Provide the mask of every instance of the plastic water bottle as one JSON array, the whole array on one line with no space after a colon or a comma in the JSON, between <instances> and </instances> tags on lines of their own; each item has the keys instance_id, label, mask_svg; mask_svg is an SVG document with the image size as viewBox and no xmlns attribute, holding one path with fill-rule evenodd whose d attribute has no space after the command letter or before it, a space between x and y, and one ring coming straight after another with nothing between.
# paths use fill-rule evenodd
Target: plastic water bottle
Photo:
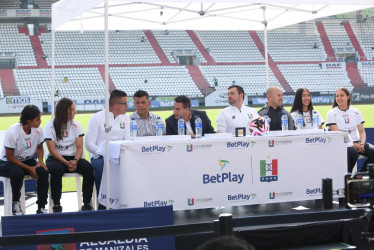
<instances>
[{"instance_id":1,"label":"plastic water bottle","mask_svg":"<svg viewBox=\"0 0 374 250\"><path fill-rule=\"evenodd\" d=\"M195 126L196 138L201 138L202 136L202 121L200 117L198 115L195 121Z\"/></svg>"},{"instance_id":2,"label":"plastic water bottle","mask_svg":"<svg viewBox=\"0 0 374 250\"><path fill-rule=\"evenodd\" d=\"M185 135L185 126L184 121L182 117L180 117L178 121L178 135Z\"/></svg>"},{"instance_id":3,"label":"plastic water bottle","mask_svg":"<svg viewBox=\"0 0 374 250\"><path fill-rule=\"evenodd\" d=\"M296 122L297 130L302 130L303 128L303 116L301 112L299 112L296 116Z\"/></svg>"},{"instance_id":4,"label":"plastic water bottle","mask_svg":"<svg viewBox=\"0 0 374 250\"><path fill-rule=\"evenodd\" d=\"M158 117L156 121L156 136L162 136L163 132L163 123L161 119L161 117Z\"/></svg>"},{"instance_id":5,"label":"plastic water bottle","mask_svg":"<svg viewBox=\"0 0 374 250\"><path fill-rule=\"evenodd\" d=\"M313 123L313 129L319 129L319 117L317 113L317 111L313 111L313 121L312 119Z\"/></svg>"},{"instance_id":6,"label":"plastic water bottle","mask_svg":"<svg viewBox=\"0 0 374 250\"><path fill-rule=\"evenodd\" d=\"M131 139L135 139L137 135L137 123L135 119L133 118L131 118L130 125L130 135Z\"/></svg>"},{"instance_id":7,"label":"plastic water bottle","mask_svg":"<svg viewBox=\"0 0 374 250\"><path fill-rule=\"evenodd\" d=\"M267 114L266 115L265 113L264 118L267 124L268 128L265 133L267 136L269 134L270 128L270 120L271 120Z\"/></svg>"},{"instance_id":8,"label":"plastic water bottle","mask_svg":"<svg viewBox=\"0 0 374 250\"><path fill-rule=\"evenodd\" d=\"M286 114L287 113L283 113L281 117L282 132L283 131L287 131L288 129L288 118Z\"/></svg>"}]
</instances>

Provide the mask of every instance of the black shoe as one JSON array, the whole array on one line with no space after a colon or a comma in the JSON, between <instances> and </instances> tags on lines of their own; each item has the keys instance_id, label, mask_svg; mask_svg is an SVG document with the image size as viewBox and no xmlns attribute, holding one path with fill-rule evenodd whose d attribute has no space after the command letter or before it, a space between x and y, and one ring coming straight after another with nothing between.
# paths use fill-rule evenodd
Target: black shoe
<instances>
[{"instance_id":1,"label":"black shoe","mask_svg":"<svg viewBox=\"0 0 374 250\"><path fill-rule=\"evenodd\" d=\"M81 209L81 211L92 211L92 206L89 204L84 204Z\"/></svg>"},{"instance_id":2,"label":"black shoe","mask_svg":"<svg viewBox=\"0 0 374 250\"><path fill-rule=\"evenodd\" d=\"M43 208L38 208L38 211L37 209L36 214L48 214L49 213L47 209Z\"/></svg>"},{"instance_id":3,"label":"black shoe","mask_svg":"<svg viewBox=\"0 0 374 250\"><path fill-rule=\"evenodd\" d=\"M62 206L60 205L54 205L53 208L53 213L61 213L62 211Z\"/></svg>"},{"instance_id":4,"label":"black shoe","mask_svg":"<svg viewBox=\"0 0 374 250\"><path fill-rule=\"evenodd\" d=\"M106 206L105 206L101 204L98 205L98 210L106 210Z\"/></svg>"}]
</instances>

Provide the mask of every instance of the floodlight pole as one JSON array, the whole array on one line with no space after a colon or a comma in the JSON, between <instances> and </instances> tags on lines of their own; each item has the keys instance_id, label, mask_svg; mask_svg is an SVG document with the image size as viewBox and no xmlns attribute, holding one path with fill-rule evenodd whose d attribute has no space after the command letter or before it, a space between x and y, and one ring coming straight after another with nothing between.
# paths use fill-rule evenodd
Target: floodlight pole
<instances>
[{"instance_id":1,"label":"floodlight pole","mask_svg":"<svg viewBox=\"0 0 374 250\"><path fill-rule=\"evenodd\" d=\"M267 28L266 11L266 6L262 6L263 12L264 22L263 20L264 28L264 45L265 61L265 65L266 83L266 89L270 88L269 87L269 70L268 53L268 45L267 32Z\"/></svg>"},{"instance_id":2,"label":"floodlight pole","mask_svg":"<svg viewBox=\"0 0 374 250\"><path fill-rule=\"evenodd\" d=\"M104 5L104 16L105 22L104 20L105 29L104 33L105 37L105 80L104 78L105 84L105 152L106 150L105 157L105 165L104 163L106 174L106 209L109 210L110 208L110 174L109 167L110 169L109 158L109 134L110 130L109 125L109 62L108 58L109 48L109 43L108 20L108 0L105 0Z\"/></svg>"}]
</instances>

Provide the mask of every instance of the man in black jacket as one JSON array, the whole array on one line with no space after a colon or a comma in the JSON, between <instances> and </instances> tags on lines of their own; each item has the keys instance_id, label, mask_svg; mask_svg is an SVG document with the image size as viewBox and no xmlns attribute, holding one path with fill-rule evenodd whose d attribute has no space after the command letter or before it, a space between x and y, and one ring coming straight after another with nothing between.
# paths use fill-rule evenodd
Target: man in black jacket
<instances>
[{"instance_id":1,"label":"man in black jacket","mask_svg":"<svg viewBox=\"0 0 374 250\"><path fill-rule=\"evenodd\" d=\"M178 121L179 117L183 118L185 122L185 134L188 134L195 138L195 121L198 116L202 119L202 135L204 136L205 133L215 133L214 129L211 125L211 122L207 115L205 111L190 110L191 104L191 100L186 96L182 95L178 96L174 99L174 104L173 106L174 110L172 115L165 120L166 124L166 135L178 135Z\"/></svg>"}]
</instances>

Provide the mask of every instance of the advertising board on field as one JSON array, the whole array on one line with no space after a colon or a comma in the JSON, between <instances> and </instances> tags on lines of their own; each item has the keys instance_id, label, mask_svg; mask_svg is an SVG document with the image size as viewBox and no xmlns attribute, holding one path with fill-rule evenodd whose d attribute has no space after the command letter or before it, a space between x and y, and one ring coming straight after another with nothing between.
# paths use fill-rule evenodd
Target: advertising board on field
<instances>
[{"instance_id":1,"label":"advertising board on field","mask_svg":"<svg viewBox=\"0 0 374 250\"><path fill-rule=\"evenodd\" d=\"M15 113L21 113L21 112L26 105L28 105L32 104L36 106L41 110L42 110L42 102L31 97L27 96L7 96L0 100L0 107L1 113L10 113L8 114Z\"/></svg>"},{"instance_id":2,"label":"advertising board on field","mask_svg":"<svg viewBox=\"0 0 374 250\"><path fill-rule=\"evenodd\" d=\"M217 106L229 106L227 90L217 90L215 91L206 97L205 98L205 106L210 106L208 107ZM244 104L247 104L248 102L248 97L246 96L245 95Z\"/></svg>"}]
</instances>

